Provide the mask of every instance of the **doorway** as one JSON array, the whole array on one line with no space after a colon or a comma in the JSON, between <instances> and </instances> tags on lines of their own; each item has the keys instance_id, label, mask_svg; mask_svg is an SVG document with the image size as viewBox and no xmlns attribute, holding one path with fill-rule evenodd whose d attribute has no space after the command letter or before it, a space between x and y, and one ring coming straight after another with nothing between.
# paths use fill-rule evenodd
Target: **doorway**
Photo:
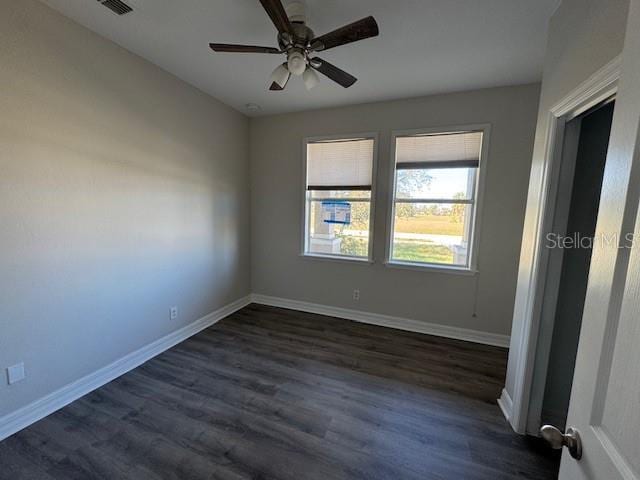
<instances>
[{"instance_id":1,"label":"doorway","mask_svg":"<svg viewBox=\"0 0 640 480\"><path fill-rule=\"evenodd\" d=\"M566 123L559 176L557 199L553 215L552 228L544 240L549 260L542 303L539 345L546 344L547 348L541 348L535 362L532 387L532 402L527 423L529 431L534 432L543 424L552 424L564 430L566 423L589 273L593 242L606 240L594 238L602 185L616 99L610 98Z\"/></svg>"}]
</instances>

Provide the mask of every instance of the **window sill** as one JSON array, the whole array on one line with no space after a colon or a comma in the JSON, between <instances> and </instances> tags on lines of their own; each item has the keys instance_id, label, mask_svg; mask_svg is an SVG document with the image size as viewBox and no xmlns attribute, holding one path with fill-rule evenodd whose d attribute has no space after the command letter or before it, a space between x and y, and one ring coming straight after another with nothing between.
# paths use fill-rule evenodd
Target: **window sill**
<instances>
[{"instance_id":1,"label":"window sill","mask_svg":"<svg viewBox=\"0 0 640 480\"><path fill-rule=\"evenodd\" d=\"M449 274L467 276L474 276L479 273L477 270L461 267L445 266L440 266L433 264L425 264L406 262L389 261L385 262L385 267L392 268L405 269L426 272Z\"/></svg>"},{"instance_id":2,"label":"window sill","mask_svg":"<svg viewBox=\"0 0 640 480\"><path fill-rule=\"evenodd\" d=\"M299 256L306 259L317 260L326 260L335 262L356 264L369 265L375 263L370 259L366 258L362 258L343 256L324 255L320 254L303 253Z\"/></svg>"}]
</instances>

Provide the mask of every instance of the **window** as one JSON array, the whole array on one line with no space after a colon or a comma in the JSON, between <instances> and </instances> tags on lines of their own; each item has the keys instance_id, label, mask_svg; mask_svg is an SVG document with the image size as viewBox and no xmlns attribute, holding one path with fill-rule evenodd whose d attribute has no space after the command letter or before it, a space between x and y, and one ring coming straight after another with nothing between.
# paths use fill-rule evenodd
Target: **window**
<instances>
[{"instance_id":1,"label":"window","mask_svg":"<svg viewBox=\"0 0 640 480\"><path fill-rule=\"evenodd\" d=\"M305 142L306 154L304 255L339 257L362 260L371 259L371 229L372 191L374 166L375 138L371 136L363 136L357 138L310 140Z\"/></svg>"},{"instance_id":2,"label":"window","mask_svg":"<svg viewBox=\"0 0 640 480\"><path fill-rule=\"evenodd\" d=\"M394 192L392 214L392 229L389 242L389 263L446 267L469 270L473 267L474 226L476 214L479 171L483 141L483 131L455 131L451 132L425 133L395 136Z\"/></svg>"}]
</instances>

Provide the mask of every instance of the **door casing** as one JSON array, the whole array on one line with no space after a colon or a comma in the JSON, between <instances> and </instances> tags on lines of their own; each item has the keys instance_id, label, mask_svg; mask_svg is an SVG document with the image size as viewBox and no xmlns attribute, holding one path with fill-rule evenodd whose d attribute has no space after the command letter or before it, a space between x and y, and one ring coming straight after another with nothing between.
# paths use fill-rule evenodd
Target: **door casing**
<instances>
[{"instance_id":1,"label":"door casing","mask_svg":"<svg viewBox=\"0 0 640 480\"><path fill-rule=\"evenodd\" d=\"M594 74L550 109L546 139L540 195L535 200L538 204L532 268L529 273L529 288L521 300L523 304L513 310L523 312L521 335L517 338L512 338L509 369L515 369L515 382L511 396L505 389L498 403L516 433L538 435L540 413L543 399L538 386L534 387L534 367L546 377L553 327L540 331L542 323L553 325L553 319L545 317L552 314L549 310L544 311L545 289L549 278L550 252L544 246L546 235L553 231L554 213L557 207L564 146L569 122L617 93L621 72L621 56L618 56Z\"/></svg>"}]
</instances>

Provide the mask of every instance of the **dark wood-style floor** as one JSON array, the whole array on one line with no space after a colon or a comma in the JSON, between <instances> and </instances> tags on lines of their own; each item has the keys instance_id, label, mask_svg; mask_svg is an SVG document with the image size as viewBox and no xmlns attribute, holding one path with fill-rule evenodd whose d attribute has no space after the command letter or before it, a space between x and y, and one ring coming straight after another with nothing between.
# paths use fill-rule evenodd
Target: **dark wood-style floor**
<instances>
[{"instance_id":1,"label":"dark wood-style floor","mask_svg":"<svg viewBox=\"0 0 640 480\"><path fill-rule=\"evenodd\" d=\"M0 479L226 479L395 479L551 479L556 477L558 458L536 442L513 434L495 404L505 376L506 350L376 327L333 318L268 307L251 305L132 371L0 443Z\"/></svg>"}]
</instances>

